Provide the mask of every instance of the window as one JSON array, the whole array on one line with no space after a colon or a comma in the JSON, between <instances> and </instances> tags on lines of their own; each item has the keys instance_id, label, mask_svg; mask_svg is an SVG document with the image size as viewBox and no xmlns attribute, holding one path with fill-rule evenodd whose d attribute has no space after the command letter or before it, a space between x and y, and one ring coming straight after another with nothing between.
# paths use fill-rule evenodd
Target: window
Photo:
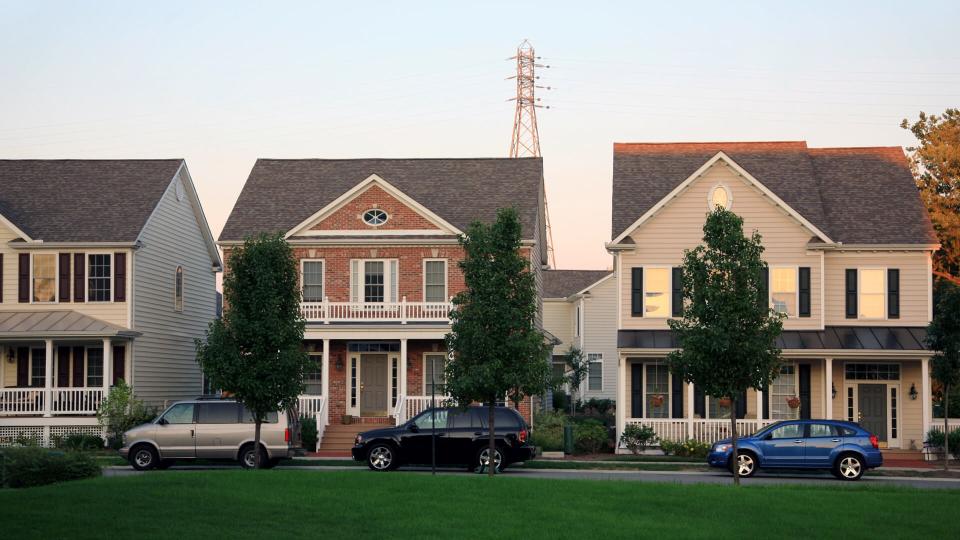
<instances>
[{"instance_id":1,"label":"window","mask_svg":"<svg viewBox=\"0 0 960 540\"><path fill-rule=\"evenodd\" d=\"M305 371L304 375L305 389L305 393L309 395L322 395L322 353L314 354L314 353L309 354L310 368Z\"/></svg>"},{"instance_id":2,"label":"window","mask_svg":"<svg viewBox=\"0 0 960 540\"><path fill-rule=\"evenodd\" d=\"M249 410L245 406L242 409L242 416L241 423L250 424L256 423L253 416ZM275 411L267 413L263 422L273 424L278 423L279 419L279 414Z\"/></svg>"},{"instance_id":3,"label":"window","mask_svg":"<svg viewBox=\"0 0 960 540\"><path fill-rule=\"evenodd\" d=\"M796 367L792 364L788 364L781 367L779 376L774 380L771 386L770 405L771 419L794 419L799 418L799 408L790 408L791 399L797 398L797 386Z\"/></svg>"},{"instance_id":4,"label":"window","mask_svg":"<svg viewBox=\"0 0 960 540\"><path fill-rule=\"evenodd\" d=\"M667 268L645 268L646 278L644 294L645 307L645 311L644 315L650 317L661 317L665 318L670 316L670 297L671 293L670 284L671 269Z\"/></svg>"},{"instance_id":5,"label":"window","mask_svg":"<svg viewBox=\"0 0 960 540\"><path fill-rule=\"evenodd\" d=\"M773 439L782 439L801 438L803 435L803 428L801 424L790 423L779 427L771 431L770 438Z\"/></svg>"},{"instance_id":6,"label":"window","mask_svg":"<svg viewBox=\"0 0 960 540\"><path fill-rule=\"evenodd\" d=\"M87 387L99 387L103 385L103 348L95 348L87 349Z\"/></svg>"},{"instance_id":7,"label":"window","mask_svg":"<svg viewBox=\"0 0 960 540\"><path fill-rule=\"evenodd\" d=\"M575 312L574 337L580 337L581 333L581 312L582 314L581 306L578 302Z\"/></svg>"},{"instance_id":8,"label":"window","mask_svg":"<svg viewBox=\"0 0 960 540\"><path fill-rule=\"evenodd\" d=\"M391 394L392 398L391 403L391 407L395 407L398 398L398 394L399 380L398 375L399 371L398 366L398 359L395 357L391 359Z\"/></svg>"},{"instance_id":9,"label":"window","mask_svg":"<svg viewBox=\"0 0 960 540\"><path fill-rule=\"evenodd\" d=\"M552 362L552 372L555 379L559 381L565 381L566 367L566 363L563 356L559 355L554 355Z\"/></svg>"},{"instance_id":10,"label":"window","mask_svg":"<svg viewBox=\"0 0 960 540\"><path fill-rule=\"evenodd\" d=\"M45 367L46 369L45 355L46 351L42 348L31 349L31 370L30 387L45 387Z\"/></svg>"},{"instance_id":11,"label":"window","mask_svg":"<svg viewBox=\"0 0 960 540\"><path fill-rule=\"evenodd\" d=\"M351 378L350 399L351 407L356 407L357 403L357 361L355 357L350 359Z\"/></svg>"},{"instance_id":12,"label":"window","mask_svg":"<svg viewBox=\"0 0 960 540\"><path fill-rule=\"evenodd\" d=\"M57 259L56 254L33 254L32 263L32 290L34 302L56 302L57 271Z\"/></svg>"},{"instance_id":13,"label":"window","mask_svg":"<svg viewBox=\"0 0 960 540\"><path fill-rule=\"evenodd\" d=\"M588 353L587 356L589 369L588 378L588 390L593 391L602 391L602 358L603 358L601 353Z\"/></svg>"},{"instance_id":14,"label":"window","mask_svg":"<svg viewBox=\"0 0 960 540\"><path fill-rule=\"evenodd\" d=\"M438 409L424 412L414 420L414 424L421 430L429 430L434 428L434 426L438 429L445 429L447 425L447 419L448 411L445 409Z\"/></svg>"},{"instance_id":15,"label":"window","mask_svg":"<svg viewBox=\"0 0 960 540\"><path fill-rule=\"evenodd\" d=\"M370 209L363 213L363 221L367 224L373 226L379 226L385 223L388 219L388 214L384 211L380 209Z\"/></svg>"},{"instance_id":16,"label":"window","mask_svg":"<svg viewBox=\"0 0 960 540\"><path fill-rule=\"evenodd\" d=\"M900 365L895 363L853 363L847 362L844 367L845 373L845 378L849 380L900 380Z\"/></svg>"},{"instance_id":17,"label":"window","mask_svg":"<svg viewBox=\"0 0 960 540\"><path fill-rule=\"evenodd\" d=\"M839 437L840 435L837 428L835 426L823 424L810 424L810 428L809 437Z\"/></svg>"},{"instance_id":18,"label":"window","mask_svg":"<svg viewBox=\"0 0 960 540\"><path fill-rule=\"evenodd\" d=\"M882 269L860 269L859 303L860 318L883 318L885 315L886 304L885 293L885 271Z\"/></svg>"},{"instance_id":19,"label":"window","mask_svg":"<svg viewBox=\"0 0 960 540\"><path fill-rule=\"evenodd\" d=\"M436 395L445 395L445 376L446 354L424 354L425 367L424 372L424 391L427 396L433 395L434 390L433 385L436 385L435 391Z\"/></svg>"},{"instance_id":20,"label":"window","mask_svg":"<svg viewBox=\"0 0 960 540\"><path fill-rule=\"evenodd\" d=\"M183 310L183 297L184 293L183 278L183 270L181 266L177 266L175 273L175 287L174 310L181 313Z\"/></svg>"},{"instance_id":21,"label":"window","mask_svg":"<svg viewBox=\"0 0 960 540\"><path fill-rule=\"evenodd\" d=\"M774 310L789 317L797 315L797 273L795 268L776 268L771 268L771 298Z\"/></svg>"},{"instance_id":22,"label":"window","mask_svg":"<svg viewBox=\"0 0 960 540\"><path fill-rule=\"evenodd\" d=\"M190 403L181 403L172 406L162 417L170 424L190 424L194 423L194 404Z\"/></svg>"},{"instance_id":23,"label":"window","mask_svg":"<svg viewBox=\"0 0 960 540\"><path fill-rule=\"evenodd\" d=\"M471 409L466 411L454 410L448 413L449 428L454 429L464 429L479 428L480 424L476 420L476 415L475 410Z\"/></svg>"},{"instance_id":24,"label":"window","mask_svg":"<svg viewBox=\"0 0 960 540\"><path fill-rule=\"evenodd\" d=\"M851 387L847 387L847 421L854 422L854 389Z\"/></svg>"},{"instance_id":25,"label":"window","mask_svg":"<svg viewBox=\"0 0 960 540\"><path fill-rule=\"evenodd\" d=\"M384 302L385 293L384 270L384 261L368 261L364 263L364 302Z\"/></svg>"},{"instance_id":26,"label":"window","mask_svg":"<svg viewBox=\"0 0 960 540\"><path fill-rule=\"evenodd\" d=\"M445 302L447 299L446 282L446 260L428 260L424 262L424 300L427 302Z\"/></svg>"},{"instance_id":27,"label":"window","mask_svg":"<svg viewBox=\"0 0 960 540\"><path fill-rule=\"evenodd\" d=\"M324 261L306 260L302 262L301 272L302 292L302 300L305 302L319 302L323 301L323 281L324 277L323 272Z\"/></svg>"},{"instance_id":28,"label":"window","mask_svg":"<svg viewBox=\"0 0 960 540\"><path fill-rule=\"evenodd\" d=\"M897 387L893 386L890 389L890 413L891 417L890 420L891 438L897 439L898 427L898 398Z\"/></svg>"},{"instance_id":29,"label":"window","mask_svg":"<svg viewBox=\"0 0 960 540\"><path fill-rule=\"evenodd\" d=\"M669 418L670 392L670 384L668 367L664 364L651 364L645 364L646 373L645 382L645 388L646 416L650 418Z\"/></svg>"},{"instance_id":30,"label":"window","mask_svg":"<svg viewBox=\"0 0 960 540\"><path fill-rule=\"evenodd\" d=\"M197 413L198 423L203 424L235 424L239 422L239 413L238 404L234 402L213 402L197 404Z\"/></svg>"},{"instance_id":31,"label":"window","mask_svg":"<svg viewBox=\"0 0 960 540\"><path fill-rule=\"evenodd\" d=\"M111 299L111 254L90 254L88 257L88 283L87 300L91 302L109 302Z\"/></svg>"},{"instance_id":32,"label":"window","mask_svg":"<svg viewBox=\"0 0 960 540\"><path fill-rule=\"evenodd\" d=\"M732 401L728 398L716 398L708 395L708 418L713 419L728 419L731 417L732 409Z\"/></svg>"},{"instance_id":33,"label":"window","mask_svg":"<svg viewBox=\"0 0 960 540\"><path fill-rule=\"evenodd\" d=\"M732 195L727 187L721 184L718 184L711 189L708 196L708 209L713 212L718 206L725 209L729 209L732 202Z\"/></svg>"},{"instance_id":34,"label":"window","mask_svg":"<svg viewBox=\"0 0 960 540\"><path fill-rule=\"evenodd\" d=\"M378 342L380 341L359 341L355 342L348 342L348 352L400 352L400 343L396 341Z\"/></svg>"}]
</instances>

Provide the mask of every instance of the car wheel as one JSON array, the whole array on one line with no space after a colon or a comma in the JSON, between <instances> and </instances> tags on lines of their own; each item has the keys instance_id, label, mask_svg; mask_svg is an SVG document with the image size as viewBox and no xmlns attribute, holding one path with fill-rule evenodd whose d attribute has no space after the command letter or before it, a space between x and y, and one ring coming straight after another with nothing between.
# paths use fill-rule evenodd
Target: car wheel
<instances>
[{"instance_id":1,"label":"car wheel","mask_svg":"<svg viewBox=\"0 0 960 540\"><path fill-rule=\"evenodd\" d=\"M141 471L151 470L158 467L160 461L157 451L150 445L145 444L134 447L129 454L129 460L134 469Z\"/></svg>"},{"instance_id":2,"label":"car wheel","mask_svg":"<svg viewBox=\"0 0 960 540\"><path fill-rule=\"evenodd\" d=\"M844 454L839 457L835 463L834 468L834 473L837 478L847 481L854 481L858 480L862 477L864 470L863 462L859 456L852 454Z\"/></svg>"},{"instance_id":3,"label":"car wheel","mask_svg":"<svg viewBox=\"0 0 960 540\"><path fill-rule=\"evenodd\" d=\"M758 466L757 460L754 455L748 452L739 452L736 464L738 474L742 478L747 478L751 477L756 473ZM734 466L731 462L731 473Z\"/></svg>"},{"instance_id":4,"label":"car wheel","mask_svg":"<svg viewBox=\"0 0 960 540\"><path fill-rule=\"evenodd\" d=\"M240 464L243 468L250 469L256 468L256 459L255 448L252 443L241 449L239 460ZM260 451L261 454L260 459L261 468L266 468L268 461L268 456L261 446Z\"/></svg>"},{"instance_id":5,"label":"car wheel","mask_svg":"<svg viewBox=\"0 0 960 540\"><path fill-rule=\"evenodd\" d=\"M478 450L474 461L475 465L473 470L476 472L486 472L490 462L489 455L490 457L489 447L483 447ZM501 450L498 446L494 453L494 464L496 468L496 472L501 472L503 469L503 458Z\"/></svg>"},{"instance_id":6,"label":"car wheel","mask_svg":"<svg viewBox=\"0 0 960 540\"><path fill-rule=\"evenodd\" d=\"M385 472L391 470L395 467L397 456L394 449L391 445L379 443L372 446L367 454L367 464L370 469L379 472Z\"/></svg>"},{"instance_id":7,"label":"car wheel","mask_svg":"<svg viewBox=\"0 0 960 540\"><path fill-rule=\"evenodd\" d=\"M169 469L175 462L174 460L170 459L163 459L159 461L157 468L157 469L164 470Z\"/></svg>"}]
</instances>

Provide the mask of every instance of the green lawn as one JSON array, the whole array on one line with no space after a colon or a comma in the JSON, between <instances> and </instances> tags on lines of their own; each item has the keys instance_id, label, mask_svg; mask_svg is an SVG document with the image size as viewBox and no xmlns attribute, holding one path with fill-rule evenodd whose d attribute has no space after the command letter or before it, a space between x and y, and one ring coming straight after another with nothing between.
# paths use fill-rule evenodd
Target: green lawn
<instances>
[{"instance_id":1,"label":"green lawn","mask_svg":"<svg viewBox=\"0 0 960 540\"><path fill-rule=\"evenodd\" d=\"M424 474L379 474L366 471L320 472L283 470L261 471L222 470L197 472L173 471L118 478L102 478L22 490L0 490L0 520L5 538L155 537L176 538L262 538L266 537L381 538L397 537L502 538L694 537L725 538L749 534L777 537L838 537L848 538L951 537L957 532L950 518L960 502L960 492L798 486L733 488L729 486L660 484L610 481L550 480L510 477L509 473L492 480L481 476L431 476Z\"/></svg>"}]
</instances>

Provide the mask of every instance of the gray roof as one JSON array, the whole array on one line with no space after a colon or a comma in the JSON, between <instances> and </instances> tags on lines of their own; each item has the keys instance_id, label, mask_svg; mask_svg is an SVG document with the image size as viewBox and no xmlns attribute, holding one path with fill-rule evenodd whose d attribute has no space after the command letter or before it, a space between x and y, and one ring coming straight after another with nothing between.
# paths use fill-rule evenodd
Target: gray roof
<instances>
[{"instance_id":1,"label":"gray roof","mask_svg":"<svg viewBox=\"0 0 960 540\"><path fill-rule=\"evenodd\" d=\"M612 273L612 271L604 270L546 270L542 272L543 284L543 298L565 298L586 288Z\"/></svg>"},{"instance_id":2,"label":"gray roof","mask_svg":"<svg viewBox=\"0 0 960 540\"><path fill-rule=\"evenodd\" d=\"M59 310L57 311L32 311L22 312L14 311L0 312L0 337L40 338L61 337L110 337L115 336L136 337L140 333L70 310Z\"/></svg>"},{"instance_id":3,"label":"gray roof","mask_svg":"<svg viewBox=\"0 0 960 540\"><path fill-rule=\"evenodd\" d=\"M784 142L670 143L661 144L621 143L614 144L612 239L619 235L718 152L722 151L805 218L833 240L849 244L929 244L938 242L929 218L922 205L907 161L900 147L842 148L808 148L804 141Z\"/></svg>"},{"instance_id":4,"label":"gray roof","mask_svg":"<svg viewBox=\"0 0 960 540\"><path fill-rule=\"evenodd\" d=\"M33 239L48 242L132 242L136 240L146 222L183 162L179 159L163 160L0 160L0 213Z\"/></svg>"},{"instance_id":5,"label":"gray roof","mask_svg":"<svg viewBox=\"0 0 960 540\"><path fill-rule=\"evenodd\" d=\"M499 208L514 207L519 211L524 239L538 239L541 234L536 231L542 186L542 160L538 158L470 158L466 159L259 159L255 164L220 236L221 241L243 240L246 236L264 232L288 232L374 173L460 230L466 230L472 221L492 222Z\"/></svg>"},{"instance_id":6,"label":"gray roof","mask_svg":"<svg viewBox=\"0 0 960 540\"><path fill-rule=\"evenodd\" d=\"M807 331L793 330L783 331L776 344L780 349L799 350L805 349L852 350L901 350L918 351L929 350L926 341L927 332L925 327L871 327L828 326L822 331ZM618 330L618 348L677 348L678 344L674 333L669 330Z\"/></svg>"}]
</instances>

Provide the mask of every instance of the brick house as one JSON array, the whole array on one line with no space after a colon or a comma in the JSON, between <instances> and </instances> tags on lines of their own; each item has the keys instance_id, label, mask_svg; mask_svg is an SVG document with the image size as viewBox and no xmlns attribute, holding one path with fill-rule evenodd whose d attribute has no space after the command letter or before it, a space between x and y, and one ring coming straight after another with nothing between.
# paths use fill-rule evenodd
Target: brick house
<instances>
[{"instance_id":1,"label":"brick house","mask_svg":"<svg viewBox=\"0 0 960 540\"><path fill-rule=\"evenodd\" d=\"M257 160L218 241L228 262L231 248L259 232L282 232L293 248L301 270L302 313L306 321L305 348L316 361L316 370L307 376L307 395L301 397L301 412L321 414L322 425L332 424L321 443L322 451L344 451L356 430L338 426L345 417L362 424L403 422L427 406L432 389L443 398L443 367L447 354L443 338L450 328L448 315L452 297L465 288L458 262L464 256L457 239L472 221L492 222L499 208L515 206L521 218L524 239L521 250L529 258L539 286L546 258L542 160L532 159L445 159ZM520 406L529 418L529 405Z\"/></svg>"}]
</instances>

